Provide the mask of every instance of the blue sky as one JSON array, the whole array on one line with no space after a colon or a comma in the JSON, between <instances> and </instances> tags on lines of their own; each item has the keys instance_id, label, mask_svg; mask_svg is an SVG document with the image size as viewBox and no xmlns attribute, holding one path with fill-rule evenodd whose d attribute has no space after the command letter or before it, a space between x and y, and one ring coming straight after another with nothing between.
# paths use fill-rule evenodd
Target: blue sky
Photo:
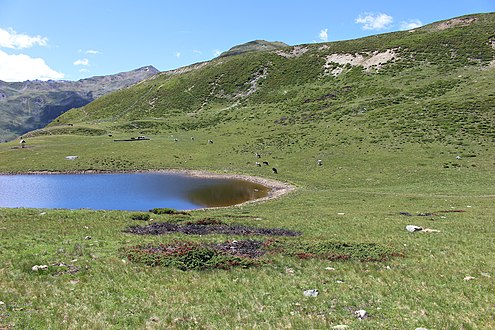
<instances>
[{"instance_id":1,"label":"blue sky","mask_svg":"<svg viewBox=\"0 0 495 330\"><path fill-rule=\"evenodd\" d=\"M0 80L11 81L59 79L76 80L92 76L112 74L148 65L152 65L163 71L210 59L235 45L254 40L282 41L291 45L351 39L379 33L395 31L467 14L495 11L495 0L417 0L413 1L383 0L370 1L360 0L307 0L303 1L287 0L251 0L247 1L205 0L162 0L0 0Z\"/></svg>"}]
</instances>

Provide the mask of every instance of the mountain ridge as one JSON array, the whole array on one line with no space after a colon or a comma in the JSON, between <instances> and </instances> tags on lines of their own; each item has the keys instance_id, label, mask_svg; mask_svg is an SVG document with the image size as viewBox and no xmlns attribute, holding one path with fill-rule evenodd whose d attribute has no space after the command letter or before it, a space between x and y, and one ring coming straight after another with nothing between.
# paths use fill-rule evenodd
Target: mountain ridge
<instances>
[{"instance_id":1,"label":"mountain ridge","mask_svg":"<svg viewBox=\"0 0 495 330\"><path fill-rule=\"evenodd\" d=\"M30 130L41 128L69 109L83 106L105 94L119 89L128 87L160 72L150 65L133 70L105 76L96 76L75 81L55 80L42 81L38 80L31 80L20 82L8 82L0 81L0 140L11 139Z\"/></svg>"}]
</instances>

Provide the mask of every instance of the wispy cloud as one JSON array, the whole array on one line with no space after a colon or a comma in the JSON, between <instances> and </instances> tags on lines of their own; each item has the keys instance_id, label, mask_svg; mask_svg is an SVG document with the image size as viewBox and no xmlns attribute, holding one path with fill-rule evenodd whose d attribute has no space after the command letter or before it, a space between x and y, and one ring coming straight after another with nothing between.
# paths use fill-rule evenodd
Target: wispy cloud
<instances>
[{"instance_id":1,"label":"wispy cloud","mask_svg":"<svg viewBox=\"0 0 495 330\"><path fill-rule=\"evenodd\" d=\"M84 59L79 59L73 62L73 65L78 66L89 66L89 60L86 58L82 58Z\"/></svg>"},{"instance_id":2,"label":"wispy cloud","mask_svg":"<svg viewBox=\"0 0 495 330\"><path fill-rule=\"evenodd\" d=\"M82 68L78 70L80 73L86 73L90 72L90 70L86 68Z\"/></svg>"},{"instance_id":3,"label":"wispy cloud","mask_svg":"<svg viewBox=\"0 0 495 330\"><path fill-rule=\"evenodd\" d=\"M101 52L97 50L89 49L91 50L86 50L85 53L88 54L96 55L97 54L101 54Z\"/></svg>"},{"instance_id":4,"label":"wispy cloud","mask_svg":"<svg viewBox=\"0 0 495 330\"><path fill-rule=\"evenodd\" d=\"M363 29L368 30L381 30L390 27L393 21L393 17L389 15L382 13L374 14L376 13L365 13L360 15L355 19L355 23L361 24Z\"/></svg>"},{"instance_id":5,"label":"wispy cloud","mask_svg":"<svg viewBox=\"0 0 495 330\"><path fill-rule=\"evenodd\" d=\"M35 80L36 79L41 80L62 79L65 75L52 69L40 58L32 58L24 54L14 55L10 55L0 50L0 80L13 82L16 81Z\"/></svg>"},{"instance_id":6,"label":"wispy cloud","mask_svg":"<svg viewBox=\"0 0 495 330\"><path fill-rule=\"evenodd\" d=\"M218 56L222 53L219 49L214 49L213 52L213 56L217 57Z\"/></svg>"},{"instance_id":7,"label":"wispy cloud","mask_svg":"<svg viewBox=\"0 0 495 330\"><path fill-rule=\"evenodd\" d=\"M411 19L407 21L401 21L400 24L400 30L408 30L417 28L423 26L421 25L425 25L418 19Z\"/></svg>"},{"instance_id":8,"label":"wispy cloud","mask_svg":"<svg viewBox=\"0 0 495 330\"><path fill-rule=\"evenodd\" d=\"M15 49L20 49L33 47L34 45L45 46L48 44L48 39L39 35L35 36L31 36L24 34L19 34L11 28L7 29L7 30L0 28L0 47Z\"/></svg>"},{"instance_id":9,"label":"wispy cloud","mask_svg":"<svg viewBox=\"0 0 495 330\"><path fill-rule=\"evenodd\" d=\"M180 52L176 52L175 56L177 57L175 58L180 58L181 57L181 53Z\"/></svg>"},{"instance_id":10,"label":"wispy cloud","mask_svg":"<svg viewBox=\"0 0 495 330\"><path fill-rule=\"evenodd\" d=\"M193 53L197 55L202 55L202 51L198 50L193 50Z\"/></svg>"},{"instance_id":11,"label":"wispy cloud","mask_svg":"<svg viewBox=\"0 0 495 330\"><path fill-rule=\"evenodd\" d=\"M321 41L326 42L328 41L328 29L326 28L324 29L322 29L319 34L319 37Z\"/></svg>"}]
</instances>

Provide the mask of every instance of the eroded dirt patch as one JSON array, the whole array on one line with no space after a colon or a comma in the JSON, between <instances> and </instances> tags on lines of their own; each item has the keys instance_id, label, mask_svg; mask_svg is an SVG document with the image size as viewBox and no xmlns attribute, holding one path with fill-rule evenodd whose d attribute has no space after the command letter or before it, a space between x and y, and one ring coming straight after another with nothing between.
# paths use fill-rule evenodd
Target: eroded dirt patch
<instances>
[{"instance_id":1,"label":"eroded dirt patch","mask_svg":"<svg viewBox=\"0 0 495 330\"><path fill-rule=\"evenodd\" d=\"M340 75L344 71L343 66L347 65L363 67L366 71L370 71L372 69L380 69L385 64L398 59L398 49L389 49L381 53L377 51L373 52L349 54L331 54L326 57L326 62L324 66L324 73L336 76Z\"/></svg>"},{"instance_id":2,"label":"eroded dirt patch","mask_svg":"<svg viewBox=\"0 0 495 330\"><path fill-rule=\"evenodd\" d=\"M477 18L475 17L465 17L463 18L456 18L448 20L444 22L439 23L436 29L440 31L459 26L467 26L471 24L477 20Z\"/></svg>"}]
</instances>

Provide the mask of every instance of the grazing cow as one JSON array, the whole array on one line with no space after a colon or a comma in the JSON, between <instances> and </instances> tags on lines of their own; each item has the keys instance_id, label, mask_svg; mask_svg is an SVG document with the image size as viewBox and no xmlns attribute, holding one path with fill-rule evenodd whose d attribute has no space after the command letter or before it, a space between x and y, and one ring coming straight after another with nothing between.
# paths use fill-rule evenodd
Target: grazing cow
<instances>
[{"instance_id":1,"label":"grazing cow","mask_svg":"<svg viewBox=\"0 0 495 330\"><path fill-rule=\"evenodd\" d=\"M209 145L210 144L213 144L213 140L208 140Z\"/></svg>"},{"instance_id":2,"label":"grazing cow","mask_svg":"<svg viewBox=\"0 0 495 330\"><path fill-rule=\"evenodd\" d=\"M21 139L20 142L22 148L24 148L24 146L26 142L24 139Z\"/></svg>"},{"instance_id":3,"label":"grazing cow","mask_svg":"<svg viewBox=\"0 0 495 330\"><path fill-rule=\"evenodd\" d=\"M263 161L263 165L269 166L268 165L270 164L266 161Z\"/></svg>"},{"instance_id":4,"label":"grazing cow","mask_svg":"<svg viewBox=\"0 0 495 330\"><path fill-rule=\"evenodd\" d=\"M322 165L322 160L320 159L318 160L317 161L318 166L322 166L323 164Z\"/></svg>"},{"instance_id":5,"label":"grazing cow","mask_svg":"<svg viewBox=\"0 0 495 330\"><path fill-rule=\"evenodd\" d=\"M191 137L191 141L194 141L194 137Z\"/></svg>"},{"instance_id":6,"label":"grazing cow","mask_svg":"<svg viewBox=\"0 0 495 330\"><path fill-rule=\"evenodd\" d=\"M276 168L272 168L272 170L274 174L278 174L278 170Z\"/></svg>"},{"instance_id":7,"label":"grazing cow","mask_svg":"<svg viewBox=\"0 0 495 330\"><path fill-rule=\"evenodd\" d=\"M174 138L174 142L178 142L178 139L176 138Z\"/></svg>"},{"instance_id":8,"label":"grazing cow","mask_svg":"<svg viewBox=\"0 0 495 330\"><path fill-rule=\"evenodd\" d=\"M261 167L261 163L260 162L256 162L255 165Z\"/></svg>"},{"instance_id":9,"label":"grazing cow","mask_svg":"<svg viewBox=\"0 0 495 330\"><path fill-rule=\"evenodd\" d=\"M255 154L257 158L261 158L261 154L257 153Z\"/></svg>"}]
</instances>

